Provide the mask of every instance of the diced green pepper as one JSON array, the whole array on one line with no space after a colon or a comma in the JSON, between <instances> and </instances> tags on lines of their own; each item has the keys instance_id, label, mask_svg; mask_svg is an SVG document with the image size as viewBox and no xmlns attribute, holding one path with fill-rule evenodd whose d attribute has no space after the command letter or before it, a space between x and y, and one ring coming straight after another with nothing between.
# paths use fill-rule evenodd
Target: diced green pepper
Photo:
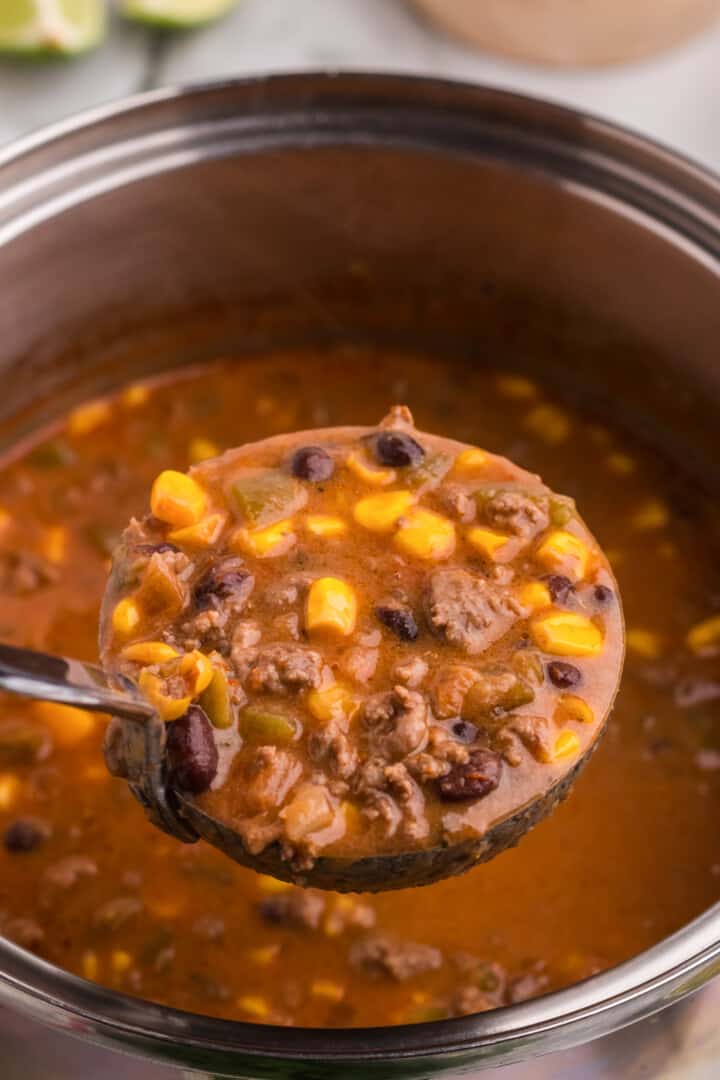
<instances>
[{"instance_id":1,"label":"diced green pepper","mask_svg":"<svg viewBox=\"0 0 720 1080\"><path fill-rule=\"evenodd\" d=\"M573 499L561 496L554 496L550 499L549 506L549 513L551 524L556 528L565 526L576 514L576 507Z\"/></svg>"},{"instance_id":2,"label":"diced green pepper","mask_svg":"<svg viewBox=\"0 0 720 1080\"><path fill-rule=\"evenodd\" d=\"M200 696L199 703L215 728L224 729L231 727L234 721L234 715L229 690L229 686L224 668L216 668L210 683Z\"/></svg>"},{"instance_id":3,"label":"diced green pepper","mask_svg":"<svg viewBox=\"0 0 720 1080\"><path fill-rule=\"evenodd\" d=\"M276 469L268 469L239 475L231 482L231 493L237 507L246 523L253 528L268 525L290 516L302 507L307 499L307 493L294 478Z\"/></svg>"},{"instance_id":4,"label":"diced green pepper","mask_svg":"<svg viewBox=\"0 0 720 1080\"><path fill-rule=\"evenodd\" d=\"M417 466L407 470L404 476L405 481L409 487L414 489L429 484L437 484L445 477L453 465L454 459L452 455L441 453L427 455Z\"/></svg>"},{"instance_id":5,"label":"diced green pepper","mask_svg":"<svg viewBox=\"0 0 720 1080\"><path fill-rule=\"evenodd\" d=\"M288 743L294 740L297 734L297 725L291 717L283 713L274 712L257 705L248 705L241 711L239 720L241 733L245 738L280 744Z\"/></svg>"}]
</instances>

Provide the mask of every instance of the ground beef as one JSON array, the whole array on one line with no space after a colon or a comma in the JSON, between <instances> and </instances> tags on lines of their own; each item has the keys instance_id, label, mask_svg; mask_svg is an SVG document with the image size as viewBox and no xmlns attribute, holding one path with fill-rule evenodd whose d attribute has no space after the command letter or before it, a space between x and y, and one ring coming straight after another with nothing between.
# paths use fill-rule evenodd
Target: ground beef
<instances>
[{"instance_id":1,"label":"ground beef","mask_svg":"<svg viewBox=\"0 0 720 1080\"><path fill-rule=\"evenodd\" d=\"M336 897L332 909L327 912L323 921L323 930L327 937L336 937L351 930L368 930L375 926L376 918L376 913L373 907L360 901L355 897L343 895Z\"/></svg>"},{"instance_id":2,"label":"ground beef","mask_svg":"<svg viewBox=\"0 0 720 1080\"><path fill-rule=\"evenodd\" d=\"M507 632L522 613L521 605L500 586L460 568L444 568L432 571L427 582L424 599L426 616L431 627L437 635L471 655L482 653Z\"/></svg>"},{"instance_id":3,"label":"ground beef","mask_svg":"<svg viewBox=\"0 0 720 1080\"><path fill-rule=\"evenodd\" d=\"M294 693L302 689L316 688L321 684L323 660L320 654L303 646L287 643L278 643L251 650L233 649L232 659L239 676L250 693Z\"/></svg>"},{"instance_id":4,"label":"ground beef","mask_svg":"<svg viewBox=\"0 0 720 1080\"><path fill-rule=\"evenodd\" d=\"M384 768L385 777L388 788L403 810L403 821L402 828L403 834L408 840L415 841L424 839L429 834L429 825L425 813L425 799L418 785L402 762L397 762Z\"/></svg>"},{"instance_id":5,"label":"ground beef","mask_svg":"<svg viewBox=\"0 0 720 1080\"><path fill-rule=\"evenodd\" d=\"M377 649L358 645L346 650L339 660L339 665L342 673L355 682L362 685L366 683L374 676L377 665L379 654Z\"/></svg>"},{"instance_id":6,"label":"ground beef","mask_svg":"<svg viewBox=\"0 0 720 1080\"><path fill-rule=\"evenodd\" d=\"M464 523L471 523L476 515L476 502L462 487L448 482L437 491L437 499L442 510Z\"/></svg>"},{"instance_id":7,"label":"ground beef","mask_svg":"<svg viewBox=\"0 0 720 1080\"><path fill-rule=\"evenodd\" d=\"M349 779L357 769L358 757L352 742L347 733L343 722L332 719L313 732L308 737L308 750L311 760L318 765L322 764L330 774L345 780Z\"/></svg>"},{"instance_id":8,"label":"ground beef","mask_svg":"<svg viewBox=\"0 0 720 1080\"><path fill-rule=\"evenodd\" d=\"M435 714L440 718L448 718L460 715L465 697L469 690L479 678L476 670L464 665L453 665L441 669L433 682L431 693L432 704Z\"/></svg>"},{"instance_id":9,"label":"ground beef","mask_svg":"<svg viewBox=\"0 0 720 1080\"><path fill-rule=\"evenodd\" d=\"M129 920L143 911L143 903L138 897L128 896L120 896L106 902L94 912L92 919L93 926L104 931L113 932L125 925Z\"/></svg>"},{"instance_id":10,"label":"ground beef","mask_svg":"<svg viewBox=\"0 0 720 1080\"><path fill-rule=\"evenodd\" d=\"M398 981L402 981L440 968L443 961L441 951L431 946L402 941L386 934L376 933L365 936L349 949L349 961L352 966L363 973L378 977L388 977Z\"/></svg>"},{"instance_id":11,"label":"ground beef","mask_svg":"<svg viewBox=\"0 0 720 1080\"><path fill-rule=\"evenodd\" d=\"M283 805L289 793L302 776L303 766L296 756L276 746L266 745L258 748L247 768L243 777L242 796L245 808L251 814L261 814Z\"/></svg>"},{"instance_id":12,"label":"ground beef","mask_svg":"<svg viewBox=\"0 0 720 1080\"><path fill-rule=\"evenodd\" d=\"M507 995L508 1003L513 1004L524 1002L540 995L548 988L549 982L547 974L541 970L527 972L512 981L509 986Z\"/></svg>"},{"instance_id":13,"label":"ground beef","mask_svg":"<svg viewBox=\"0 0 720 1080\"><path fill-rule=\"evenodd\" d=\"M553 731L549 722L545 717L530 715L510 716L504 725L493 732L492 739L493 745L502 755L508 764L514 767L519 766L522 761L521 744L538 762L547 762L552 760Z\"/></svg>"},{"instance_id":14,"label":"ground beef","mask_svg":"<svg viewBox=\"0 0 720 1080\"><path fill-rule=\"evenodd\" d=\"M83 878L96 876L98 872L97 865L93 859L83 855L70 855L48 866L43 875L43 880L48 884L64 889L70 888Z\"/></svg>"},{"instance_id":15,"label":"ground beef","mask_svg":"<svg viewBox=\"0 0 720 1080\"><path fill-rule=\"evenodd\" d=\"M0 934L22 948L30 950L37 950L41 945L44 939L44 930L34 919L23 917L14 917L0 920Z\"/></svg>"},{"instance_id":16,"label":"ground beef","mask_svg":"<svg viewBox=\"0 0 720 1080\"><path fill-rule=\"evenodd\" d=\"M386 759L397 759L422 749L427 739L428 727L428 712L425 700L421 694L399 685L392 690L373 695L366 700L363 708L362 721L369 747Z\"/></svg>"},{"instance_id":17,"label":"ground beef","mask_svg":"<svg viewBox=\"0 0 720 1080\"><path fill-rule=\"evenodd\" d=\"M423 682L428 672L428 665L424 660L419 657L412 657L408 659L398 662L393 670L393 678L398 682L402 683L412 689L417 689Z\"/></svg>"},{"instance_id":18,"label":"ground beef","mask_svg":"<svg viewBox=\"0 0 720 1080\"><path fill-rule=\"evenodd\" d=\"M0 558L0 591L13 595L27 595L46 585L52 584L58 581L60 576L58 568L44 559L25 551L19 552L4 553Z\"/></svg>"},{"instance_id":19,"label":"ground beef","mask_svg":"<svg viewBox=\"0 0 720 1080\"><path fill-rule=\"evenodd\" d=\"M312 890L293 889L289 891L270 896L261 901L257 908L263 919L272 924L301 929L318 929L325 909L326 900L323 895Z\"/></svg>"},{"instance_id":20,"label":"ground beef","mask_svg":"<svg viewBox=\"0 0 720 1080\"><path fill-rule=\"evenodd\" d=\"M503 532L508 532L527 540L546 529L549 523L549 518L546 498L534 500L520 492L508 490L499 492L486 502L483 507L483 517L490 526Z\"/></svg>"}]
</instances>

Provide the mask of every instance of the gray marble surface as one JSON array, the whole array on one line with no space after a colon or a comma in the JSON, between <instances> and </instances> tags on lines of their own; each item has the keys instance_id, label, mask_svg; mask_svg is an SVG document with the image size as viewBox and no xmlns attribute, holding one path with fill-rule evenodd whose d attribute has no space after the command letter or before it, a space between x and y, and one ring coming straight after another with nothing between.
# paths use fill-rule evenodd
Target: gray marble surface
<instances>
[{"instance_id":1,"label":"gray marble surface","mask_svg":"<svg viewBox=\"0 0 720 1080\"><path fill-rule=\"evenodd\" d=\"M106 44L98 51L78 60L41 66L0 62L0 143L89 106L152 87L236 75L320 68L383 70L448 77L493 84L580 107L654 137L715 169L720 169L720 27L650 62L587 72L559 72L512 63L474 52L443 36L421 20L403 0L241 0L237 8L223 21L191 34L160 35L116 20Z\"/></svg>"}]
</instances>

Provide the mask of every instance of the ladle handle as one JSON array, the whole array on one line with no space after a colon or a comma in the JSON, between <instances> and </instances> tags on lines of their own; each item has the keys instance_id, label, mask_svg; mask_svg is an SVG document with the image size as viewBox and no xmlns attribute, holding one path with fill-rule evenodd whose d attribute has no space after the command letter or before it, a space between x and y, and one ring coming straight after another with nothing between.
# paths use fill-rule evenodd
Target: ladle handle
<instances>
[{"instance_id":1,"label":"ladle handle","mask_svg":"<svg viewBox=\"0 0 720 1080\"><path fill-rule=\"evenodd\" d=\"M76 660L0 643L0 689L19 695L66 704L85 710L104 712L134 720L144 720L153 716L152 706L146 703L130 681L108 675L99 667Z\"/></svg>"}]
</instances>

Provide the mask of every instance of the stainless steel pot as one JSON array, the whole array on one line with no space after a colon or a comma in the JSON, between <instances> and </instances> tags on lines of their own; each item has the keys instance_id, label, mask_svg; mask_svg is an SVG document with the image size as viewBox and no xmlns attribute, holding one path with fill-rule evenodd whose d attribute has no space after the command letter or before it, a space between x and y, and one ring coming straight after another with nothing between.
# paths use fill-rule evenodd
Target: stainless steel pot
<instances>
[{"instance_id":1,"label":"stainless steel pot","mask_svg":"<svg viewBox=\"0 0 720 1080\"><path fill-rule=\"evenodd\" d=\"M313 340L381 340L512 362L570 386L576 394L689 460L707 485L718 485L720 436L720 185L715 178L641 139L570 111L482 88L425 80L359 75L300 75L157 93L91 114L21 142L0 156L1 439L6 444L80 398L145 372L238 350ZM178 1012L113 993L62 972L0 941L0 989L9 1056L14 1022L26 1047L25 1079L44 1037L26 1018L100 1045L224 1076L293 1078L467 1075L512 1062L511 1077L662 1075L668 1057L680 1047L685 1076L695 1050L713 1076L712 1054L720 1054L712 987L687 1000L720 969L720 910L713 909L648 953L566 991L474 1018L374 1030L291 1030L222 1021ZM55 1076L85 1074L153 1077L156 1065L123 1063L106 1050L71 1048L56 1034L47 1043Z\"/></svg>"}]
</instances>

